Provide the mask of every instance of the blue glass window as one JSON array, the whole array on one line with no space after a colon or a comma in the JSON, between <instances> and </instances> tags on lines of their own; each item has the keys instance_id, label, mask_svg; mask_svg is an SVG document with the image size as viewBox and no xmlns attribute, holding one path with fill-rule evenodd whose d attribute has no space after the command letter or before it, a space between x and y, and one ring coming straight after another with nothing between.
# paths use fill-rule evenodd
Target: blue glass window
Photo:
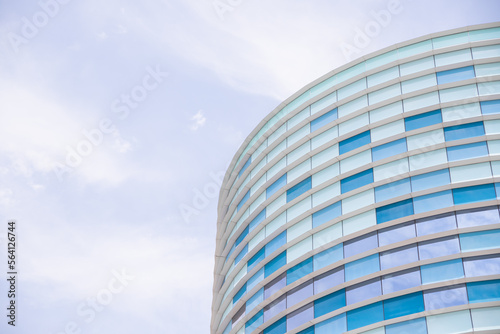
<instances>
[{"instance_id":1,"label":"blue glass window","mask_svg":"<svg viewBox=\"0 0 500 334\"><path fill-rule=\"evenodd\" d=\"M378 253L367 257L351 262L345 264L345 280L347 281L355 279L376 272L380 270L379 255Z\"/></svg>"},{"instance_id":2,"label":"blue glass window","mask_svg":"<svg viewBox=\"0 0 500 334\"><path fill-rule=\"evenodd\" d=\"M438 84L444 84L452 82L470 79L475 77L474 67L472 66L466 66L468 67L457 68L445 71L437 72L437 78Z\"/></svg>"},{"instance_id":3,"label":"blue glass window","mask_svg":"<svg viewBox=\"0 0 500 334\"><path fill-rule=\"evenodd\" d=\"M385 334L397 334L408 333L423 334L427 334L427 329L425 316L421 318L419 318L402 322L397 323L385 326Z\"/></svg>"},{"instance_id":4,"label":"blue glass window","mask_svg":"<svg viewBox=\"0 0 500 334\"><path fill-rule=\"evenodd\" d=\"M459 241L457 236L451 236L447 237L423 242L419 242L418 247L420 260L424 260L448 255L460 253L460 248Z\"/></svg>"},{"instance_id":5,"label":"blue glass window","mask_svg":"<svg viewBox=\"0 0 500 334\"><path fill-rule=\"evenodd\" d=\"M496 224L500 223L499 211L497 205L492 207L486 207L478 208L474 209L464 210L457 212L457 219L458 227L461 228L476 226L487 225L492 224Z\"/></svg>"},{"instance_id":6,"label":"blue glass window","mask_svg":"<svg viewBox=\"0 0 500 334\"><path fill-rule=\"evenodd\" d=\"M341 201L339 201L318 211L314 213L313 212L312 218L313 222L312 223L314 228L323 224L341 215Z\"/></svg>"},{"instance_id":7,"label":"blue glass window","mask_svg":"<svg viewBox=\"0 0 500 334\"><path fill-rule=\"evenodd\" d=\"M360 147L364 145L368 144L371 142L370 135L370 131L366 131L350 138L344 140L339 143L339 154L343 154Z\"/></svg>"},{"instance_id":8,"label":"blue glass window","mask_svg":"<svg viewBox=\"0 0 500 334\"><path fill-rule=\"evenodd\" d=\"M287 270L287 285L288 285L305 276L313 272L313 258L311 257L302 262Z\"/></svg>"},{"instance_id":9,"label":"blue glass window","mask_svg":"<svg viewBox=\"0 0 500 334\"><path fill-rule=\"evenodd\" d=\"M376 209L377 224L379 224L396 219L408 216L413 214L413 203L412 198L405 200L388 205L380 207Z\"/></svg>"},{"instance_id":10,"label":"blue glass window","mask_svg":"<svg viewBox=\"0 0 500 334\"><path fill-rule=\"evenodd\" d=\"M343 259L343 247L342 243L335 246L324 251L313 256L313 262L315 271Z\"/></svg>"},{"instance_id":11,"label":"blue glass window","mask_svg":"<svg viewBox=\"0 0 500 334\"><path fill-rule=\"evenodd\" d=\"M481 110L482 110L482 114L493 114L500 113L500 100L491 100L489 101L484 101L480 102Z\"/></svg>"},{"instance_id":12,"label":"blue glass window","mask_svg":"<svg viewBox=\"0 0 500 334\"><path fill-rule=\"evenodd\" d=\"M315 119L311 121L311 133L317 130L338 118L337 112L337 108L334 109Z\"/></svg>"},{"instance_id":13,"label":"blue glass window","mask_svg":"<svg viewBox=\"0 0 500 334\"><path fill-rule=\"evenodd\" d=\"M383 306L382 301L362 307L347 312L347 326L349 331L375 323L379 322L384 320Z\"/></svg>"},{"instance_id":14,"label":"blue glass window","mask_svg":"<svg viewBox=\"0 0 500 334\"><path fill-rule=\"evenodd\" d=\"M421 266L422 284L427 284L456 279L464 277L463 265L462 264L462 259L456 259L448 261L442 262Z\"/></svg>"},{"instance_id":15,"label":"blue glass window","mask_svg":"<svg viewBox=\"0 0 500 334\"><path fill-rule=\"evenodd\" d=\"M375 188L375 194L376 202L380 202L396 197L411 193L412 192L410 182L410 178L404 179L389 183Z\"/></svg>"},{"instance_id":16,"label":"blue glass window","mask_svg":"<svg viewBox=\"0 0 500 334\"><path fill-rule=\"evenodd\" d=\"M243 173L248 167L251 163L251 156L250 156L240 171L238 176L240 177Z\"/></svg>"},{"instance_id":17,"label":"blue glass window","mask_svg":"<svg viewBox=\"0 0 500 334\"><path fill-rule=\"evenodd\" d=\"M486 302L496 301L500 300L500 280L491 280L493 281L475 282L467 283L467 288L469 303L473 303Z\"/></svg>"},{"instance_id":18,"label":"blue glass window","mask_svg":"<svg viewBox=\"0 0 500 334\"><path fill-rule=\"evenodd\" d=\"M424 292L425 308L427 311L432 310L461 305L468 304L467 295L465 284L462 284L451 287L447 287L429 290Z\"/></svg>"},{"instance_id":19,"label":"blue glass window","mask_svg":"<svg viewBox=\"0 0 500 334\"><path fill-rule=\"evenodd\" d=\"M240 235L235 242L235 246L238 246L244 239L248 234L249 233L249 229L248 225L245 229Z\"/></svg>"},{"instance_id":20,"label":"blue glass window","mask_svg":"<svg viewBox=\"0 0 500 334\"><path fill-rule=\"evenodd\" d=\"M500 256L496 255L490 255L488 256L484 256L468 258L463 260L464 264L465 273L466 277L473 277L489 275L496 275L500 274Z\"/></svg>"},{"instance_id":21,"label":"blue glass window","mask_svg":"<svg viewBox=\"0 0 500 334\"><path fill-rule=\"evenodd\" d=\"M264 268L260 268L253 276L249 278L247 282L247 286L248 290L252 290L255 286L264 280ZM251 271L249 270L251 269L247 269L247 272Z\"/></svg>"},{"instance_id":22,"label":"blue glass window","mask_svg":"<svg viewBox=\"0 0 500 334\"><path fill-rule=\"evenodd\" d=\"M343 266L329 271L325 273L314 278L314 294L317 294L327 290L336 286L344 282L344 270Z\"/></svg>"},{"instance_id":23,"label":"blue glass window","mask_svg":"<svg viewBox=\"0 0 500 334\"><path fill-rule=\"evenodd\" d=\"M309 303L309 304L298 309L287 315L286 331L290 331L314 319L314 312L313 303Z\"/></svg>"},{"instance_id":24,"label":"blue glass window","mask_svg":"<svg viewBox=\"0 0 500 334\"><path fill-rule=\"evenodd\" d=\"M313 280L310 280L305 283L291 290L287 293L287 308L289 308L314 295L313 282Z\"/></svg>"},{"instance_id":25,"label":"blue glass window","mask_svg":"<svg viewBox=\"0 0 500 334\"><path fill-rule=\"evenodd\" d=\"M298 333L296 334L315 334L314 326L312 326L308 328L302 331L301 331Z\"/></svg>"},{"instance_id":26,"label":"blue glass window","mask_svg":"<svg viewBox=\"0 0 500 334\"><path fill-rule=\"evenodd\" d=\"M421 285L421 280L420 271L418 268L404 271L393 274L385 275L382 279L383 293L386 294L411 288Z\"/></svg>"},{"instance_id":27,"label":"blue glass window","mask_svg":"<svg viewBox=\"0 0 500 334\"><path fill-rule=\"evenodd\" d=\"M410 131L435 124L441 123L442 121L441 110L432 111L405 118L405 127L406 131Z\"/></svg>"},{"instance_id":28,"label":"blue glass window","mask_svg":"<svg viewBox=\"0 0 500 334\"><path fill-rule=\"evenodd\" d=\"M275 258L265 265L265 277L267 277L283 266L286 265L286 250L277 256Z\"/></svg>"},{"instance_id":29,"label":"blue glass window","mask_svg":"<svg viewBox=\"0 0 500 334\"><path fill-rule=\"evenodd\" d=\"M247 244L238 255L235 259L235 264L239 263L243 257L247 254L248 250L248 244Z\"/></svg>"},{"instance_id":30,"label":"blue glass window","mask_svg":"<svg viewBox=\"0 0 500 334\"><path fill-rule=\"evenodd\" d=\"M401 241L416 237L415 224L412 222L409 223L401 224L391 227L385 229L379 230L378 234L379 244L380 247L384 246Z\"/></svg>"},{"instance_id":31,"label":"blue glass window","mask_svg":"<svg viewBox=\"0 0 500 334\"><path fill-rule=\"evenodd\" d=\"M263 309L256 314L248 321L246 322L245 327L245 334L249 334L252 332L261 325L263 324Z\"/></svg>"},{"instance_id":32,"label":"blue glass window","mask_svg":"<svg viewBox=\"0 0 500 334\"><path fill-rule=\"evenodd\" d=\"M264 307L264 322L268 321L275 316L286 309L286 297L287 296L283 295L278 298L271 301L271 303Z\"/></svg>"},{"instance_id":33,"label":"blue glass window","mask_svg":"<svg viewBox=\"0 0 500 334\"><path fill-rule=\"evenodd\" d=\"M237 210L238 212L241 208L247 201L250 197L250 189L244 196L240 202L237 206Z\"/></svg>"},{"instance_id":34,"label":"blue glass window","mask_svg":"<svg viewBox=\"0 0 500 334\"><path fill-rule=\"evenodd\" d=\"M346 306L345 294L345 290L343 289L333 293L316 300L314 303L314 317L317 318L321 316L334 311L342 307Z\"/></svg>"},{"instance_id":35,"label":"blue glass window","mask_svg":"<svg viewBox=\"0 0 500 334\"><path fill-rule=\"evenodd\" d=\"M455 214L447 214L429 217L423 218L416 221L417 235L420 236L427 235L444 231L455 229L457 226L456 221Z\"/></svg>"},{"instance_id":36,"label":"blue glass window","mask_svg":"<svg viewBox=\"0 0 500 334\"><path fill-rule=\"evenodd\" d=\"M472 143L458 146L448 147L447 150L448 159L450 162L460 160L469 159L488 155L488 151L486 142L479 142L475 143Z\"/></svg>"},{"instance_id":37,"label":"blue glass window","mask_svg":"<svg viewBox=\"0 0 500 334\"><path fill-rule=\"evenodd\" d=\"M496 195L495 191L494 184L484 184L475 186L460 188L453 189L453 197L455 205L485 201L492 200L496 199Z\"/></svg>"},{"instance_id":38,"label":"blue glass window","mask_svg":"<svg viewBox=\"0 0 500 334\"><path fill-rule=\"evenodd\" d=\"M264 288L262 288L250 298L248 300L246 303L246 310L250 311L251 310L254 308L264 300Z\"/></svg>"},{"instance_id":39,"label":"blue glass window","mask_svg":"<svg viewBox=\"0 0 500 334\"><path fill-rule=\"evenodd\" d=\"M346 313L341 314L334 317L321 322L315 325L314 334L323 334L342 333L347 330L346 323Z\"/></svg>"},{"instance_id":40,"label":"blue glass window","mask_svg":"<svg viewBox=\"0 0 500 334\"><path fill-rule=\"evenodd\" d=\"M265 257L269 256L271 254L282 246L287 242L287 238L286 231L284 231L269 242L265 247Z\"/></svg>"},{"instance_id":41,"label":"blue glass window","mask_svg":"<svg viewBox=\"0 0 500 334\"><path fill-rule=\"evenodd\" d=\"M379 160L402 153L407 151L406 137L401 139L391 142L378 146L372 148L372 157L373 161Z\"/></svg>"},{"instance_id":42,"label":"blue glass window","mask_svg":"<svg viewBox=\"0 0 500 334\"><path fill-rule=\"evenodd\" d=\"M286 317L284 317L282 318L271 325L269 327L265 328L263 333L266 334L282 334L286 333Z\"/></svg>"},{"instance_id":43,"label":"blue glass window","mask_svg":"<svg viewBox=\"0 0 500 334\"><path fill-rule=\"evenodd\" d=\"M369 169L341 180L341 193L345 193L355 189L359 188L368 184L373 183L373 169Z\"/></svg>"},{"instance_id":44,"label":"blue glass window","mask_svg":"<svg viewBox=\"0 0 500 334\"><path fill-rule=\"evenodd\" d=\"M309 177L304 180L287 190L287 202L289 202L311 189L312 185L312 179L313 178Z\"/></svg>"},{"instance_id":45,"label":"blue glass window","mask_svg":"<svg viewBox=\"0 0 500 334\"><path fill-rule=\"evenodd\" d=\"M438 170L433 172L412 176L411 179L412 191L415 192L445 185L450 184L450 178L449 169Z\"/></svg>"},{"instance_id":46,"label":"blue glass window","mask_svg":"<svg viewBox=\"0 0 500 334\"><path fill-rule=\"evenodd\" d=\"M383 302L385 319L387 320L411 314L422 312L424 311L424 302L422 292L418 292L409 294L394 298L388 299Z\"/></svg>"},{"instance_id":47,"label":"blue glass window","mask_svg":"<svg viewBox=\"0 0 500 334\"><path fill-rule=\"evenodd\" d=\"M285 185L287 184L287 174L285 173L284 175L277 180L271 185L266 189L266 198L269 198L274 194L281 188Z\"/></svg>"},{"instance_id":48,"label":"blue glass window","mask_svg":"<svg viewBox=\"0 0 500 334\"><path fill-rule=\"evenodd\" d=\"M247 270L248 272L252 269L260 262L265 258L265 247L264 247L256 253L252 258L248 260L247 266Z\"/></svg>"},{"instance_id":49,"label":"blue glass window","mask_svg":"<svg viewBox=\"0 0 500 334\"><path fill-rule=\"evenodd\" d=\"M439 192L430 194L417 197L413 199L415 215L420 213L439 209L447 207L453 206L453 199L452 195L451 190L447 190Z\"/></svg>"},{"instance_id":50,"label":"blue glass window","mask_svg":"<svg viewBox=\"0 0 500 334\"><path fill-rule=\"evenodd\" d=\"M251 231L263 221L266 217L266 209L264 208L249 224L249 230Z\"/></svg>"},{"instance_id":51,"label":"blue glass window","mask_svg":"<svg viewBox=\"0 0 500 334\"><path fill-rule=\"evenodd\" d=\"M344 254L345 258L347 258L378 247L378 240L376 231L371 233L348 241L344 242Z\"/></svg>"},{"instance_id":52,"label":"blue glass window","mask_svg":"<svg viewBox=\"0 0 500 334\"><path fill-rule=\"evenodd\" d=\"M473 251L480 250L491 249L500 247L500 230L488 230L486 231L481 231L468 233L459 235L461 247L463 252Z\"/></svg>"},{"instance_id":53,"label":"blue glass window","mask_svg":"<svg viewBox=\"0 0 500 334\"><path fill-rule=\"evenodd\" d=\"M361 283L353 286L346 289L346 299L347 305L350 305L382 295L382 290L381 285L380 278L376 278L376 279Z\"/></svg>"},{"instance_id":54,"label":"blue glass window","mask_svg":"<svg viewBox=\"0 0 500 334\"><path fill-rule=\"evenodd\" d=\"M395 249L390 250L380 253L380 264L382 270L399 266L418 261L418 253L416 243L411 245L405 246Z\"/></svg>"},{"instance_id":55,"label":"blue glass window","mask_svg":"<svg viewBox=\"0 0 500 334\"><path fill-rule=\"evenodd\" d=\"M233 298L233 304L235 304L242 296L246 294L246 282L241 289L237 292Z\"/></svg>"},{"instance_id":56,"label":"blue glass window","mask_svg":"<svg viewBox=\"0 0 500 334\"><path fill-rule=\"evenodd\" d=\"M453 126L444 128L445 140L448 141L458 140L468 138L480 136L485 135L485 131L484 129L483 122L473 122L475 123L470 123Z\"/></svg>"},{"instance_id":57,"label":"blue glass window","mask_svg":"<svg viewBox=\"0 0 500 334\"><path fill-rule=\"evenodd\" d=\"M272 295L286 286L286 273L281 274L281 275L274 279L270 282L264 287L264 299L266 299L272 296Z\"/></svg>"}]
</instances>

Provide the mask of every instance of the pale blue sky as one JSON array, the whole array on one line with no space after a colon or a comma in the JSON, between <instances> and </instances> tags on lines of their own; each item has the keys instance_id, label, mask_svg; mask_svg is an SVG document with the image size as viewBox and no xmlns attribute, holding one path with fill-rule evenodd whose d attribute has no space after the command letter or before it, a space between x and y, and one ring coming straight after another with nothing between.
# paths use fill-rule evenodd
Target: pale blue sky
<instances>
[{"instance_id":1,"label":"pale blue sky","mask_svg":"<svg viewBox=\"0 0 500 334\"><path fill-rule=\"evenodd\" d=\"M216 220L216 181L250 131L283 100L313 80L350 60L339 46L353 44L357 29L364 29L374 18L373 13L386 9L392 1L285 1L243 0L221 15L214 8L214 0L190 1L72 0L54 7L55 0L0 1L0 230L1 270L5 273L6 223L8 219L18 219L19 292L17 329L12 329L1 314L0 333L63 333L74 325L83 333L209 333ZM499 21L500 3L494 0L458 1L400 0L400 9L353 58L408 39L460 26ZM122 285L115 278L121 270L134 277ZM4 279L0 286L0 304L7 304ZM93 297L108 305L97 304L100 311L90 311ZM67 152L80 149L85 154L80 160ZM83 130L92 133L94 143L89 146ZM71 172L61 173L61 166L71 165ZM43 14L40 3L45 4L51 15Z\"/></svg>"}]
</instances>

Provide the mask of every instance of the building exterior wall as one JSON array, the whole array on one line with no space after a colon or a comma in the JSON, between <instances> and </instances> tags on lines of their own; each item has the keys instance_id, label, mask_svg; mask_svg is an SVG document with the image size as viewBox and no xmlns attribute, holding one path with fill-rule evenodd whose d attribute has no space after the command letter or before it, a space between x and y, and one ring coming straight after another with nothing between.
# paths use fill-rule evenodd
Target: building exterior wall
<instances>
[{"instance_id":1,"label":"building exterior wall","mask_svg":"<svg viewBox=\"0 0 500 334\"><path fill-rule=\"evenodd\" d=\"M283 103L262 121L238 151L226 174L219 199L211 334L352 333L433 333L499 332L500 326L500 23L462 28L426 36L387 48L341 67L310 84Z\"/></svg>"}]
</instances>

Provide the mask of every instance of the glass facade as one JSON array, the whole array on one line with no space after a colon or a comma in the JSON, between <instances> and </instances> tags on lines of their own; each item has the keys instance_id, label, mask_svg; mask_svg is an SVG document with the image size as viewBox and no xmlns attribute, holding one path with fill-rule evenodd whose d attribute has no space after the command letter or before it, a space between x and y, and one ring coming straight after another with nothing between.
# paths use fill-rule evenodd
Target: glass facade
<instances>
[{"instance_id":1,"label":"glass facade","mask_svg":"<svg viewBox=\"0 0 500 334\"><path fill-rule=\"evenodd\" d=\"M500 73L500 26L493 24L488 27L469 27L402 44L376 56L353 62L333 72L329 78L310 85L269 115L244 143L227 172L220 196L215 271L212 334L342 333L349 331L368 334L417 333L454 333L486 330L500 331L500 265L500 182L500 139L500 82L495 80Z\"/></svg>"}]
</instances>

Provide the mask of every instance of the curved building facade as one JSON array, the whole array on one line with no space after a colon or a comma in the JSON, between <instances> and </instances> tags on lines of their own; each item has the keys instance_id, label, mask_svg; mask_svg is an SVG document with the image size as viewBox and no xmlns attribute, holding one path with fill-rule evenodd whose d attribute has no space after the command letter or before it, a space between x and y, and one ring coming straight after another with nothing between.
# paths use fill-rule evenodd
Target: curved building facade
<instances>
[{"instance_id":1,"label":"curved building facade","mask_svg":"<svg viewBox=\"0 0 500 334\"><path fill-rule=\"evenodd\" d=\"M426 36L390 47L352 62L311 83L284 102L263 120L242 145L226 173L219 198L211 334L356 333L384 334L403 333L500 333L500 23L462 28Z\"/></svg>"}]
</instances>

